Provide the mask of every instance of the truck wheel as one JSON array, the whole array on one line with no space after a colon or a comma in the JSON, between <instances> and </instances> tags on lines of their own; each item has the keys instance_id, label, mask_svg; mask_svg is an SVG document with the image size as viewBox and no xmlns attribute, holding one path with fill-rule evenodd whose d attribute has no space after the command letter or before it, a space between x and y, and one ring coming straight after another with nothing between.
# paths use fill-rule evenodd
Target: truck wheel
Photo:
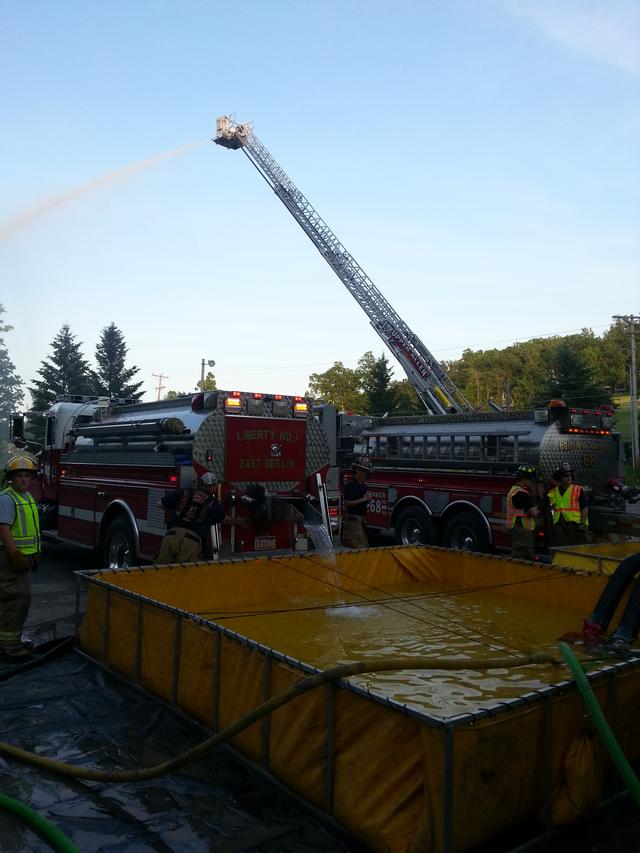
<instances>
[{"instance_id":1,"label":"truck wheel","mask_svg":"<svg viewBox=\"0 0 640 853\"><path fill-rule=\"evenodd\" d=\"M136 563L136 551L134 535L129 522L123 518L116 518L109 524L104 537L101 552L101 564L103 568L117 569L130 567Z\"/></svg>"},{"instance_id":2,"label":"truck wheel","mask_svg":"<svg viewBox=\"0 0 640 853\"><path fill-rule=\"evenodd\" d=\"M414 545L418 544L429 545L437 544L437 530L432 520L426 511L417 506L410 506L400 512L395 520L395 540L397 544L406 545Z\"/></svg>"},{"instance_id":3,"label":"truck wheel","mask_svg":"<svg viewBox=\"0 0 640 853\"><path fill-rule=\"evenodd\" d=\"M444 531L444 541L445 547L462 550L485 552L489 551L489 536L485 524L474 512L462 512L452 517L446 525Z\"/></svg>"}]
</instances>

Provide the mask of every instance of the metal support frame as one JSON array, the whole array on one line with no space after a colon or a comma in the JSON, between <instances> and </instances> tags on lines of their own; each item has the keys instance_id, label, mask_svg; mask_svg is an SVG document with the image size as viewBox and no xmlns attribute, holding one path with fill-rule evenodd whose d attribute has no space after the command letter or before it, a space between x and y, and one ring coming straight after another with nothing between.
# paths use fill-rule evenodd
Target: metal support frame
<instances>
[{"instance_id":1,"label":"metal support frame","mask_svg":"<svg viewBox=\"0 0 640 853\"><path fill-rule=\"evenodd\" d=\"M444 732L444 757L443 782L443 853L452 853L453 847L453 790L454 730L449 727L445 727Z\"/></svg>"},{"instance_id":2,"label":"metal support frame","mask_svg":"<svg viewBox=\"0 0 640 853\"><path fill-rule=\"evenodd\" d=\"M142 652L142 635L143 609L142 601L138 600L136 606L136 640L135 663L135 681L140 684L141 676Z\"/></svg>"},{"instance_id":3,"label":"metal support frame","mask_svg":"<svg viewBox=\"0 0 640 853\"><path fill-rule=\"evenodd\" d=\"M272 715L268 714L261 722L261 763L264 769L268 771L269 767L269 753L270 745L271 723ZM264 684L263 695L263 701L266 702L271 698L271 685L272 659L270 654L264 655L264 673L263 680Z\"/></svg>"},{"instance_id":4,"label":"metal support frame","mask_svg":"<svg viewBox=\"0 0 640 853\"><path fill-rule=\"evenodd\" d=\"M173 649L173 665L172 688L172 698L173 704L178 704L178 695L180 672L181 638L181 616L176 613L174 624Z\"/></svg>"},{"instance_id":5,"label":"metal support frame","mask_svg":"<svg viewBox=\"0 0 640 853\"><path fill-rule=\"evenodd\" d=\"M216 630L215 635L214 659L213 663L212 684L212 728L215 733L219 730L220 696L221 658L221 632Z\"/></svg>"},{"instance_id":6,"label":"metal support frame","mask_svg":"<svg viewBox=\"0 0 640 853\"><path fill-rule=\"evenodd\" d=\"M75 582L75 602L74 625L74 640L76 645L79 645L80 622L80 582L81 584L80 576L76 573Z\"/></svg>"},{"instance_id":7,"label":"metal support frame","mask_svg":"<svg viewBox=\"0 0 640 853\"><path fill-rule=\"evenodd\" d=\"M553 829L552 805L553 793L553 702L551 694L545 694L544 699L543 724L543 755L544 793L543 816L545 831L550 833Z\"/></svg>"},{"instance_id":8,"label":"metal support frame","mask_svg":"<svg viewBox=\"0 0 640 853\"><path fill-rule=\"evenodd\" d=\"M326 706L325 721L326 729L325 752L325 810L329 816L333 816L334 810L335 766L335 683L329 683L326 687Z\"/></svg>"},{"instance_id":9,"label":"metal support frame","mask_svg":"<svg viewBox=\"0 0 640 853\"><path fill-rule=\"evenodd\" d=\"M110 598L110 589L105 586L104 591L103 627L102 648L102 653L101 657L104 664L108 663L109 633Z\"/></svg>"}]
</instances>

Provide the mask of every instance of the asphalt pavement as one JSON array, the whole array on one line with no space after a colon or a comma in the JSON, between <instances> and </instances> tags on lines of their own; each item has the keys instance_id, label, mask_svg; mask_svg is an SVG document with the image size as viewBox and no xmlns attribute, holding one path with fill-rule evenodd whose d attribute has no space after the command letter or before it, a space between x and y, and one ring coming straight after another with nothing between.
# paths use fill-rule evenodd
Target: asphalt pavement
<instances>
[{"instance_id":1,"label":"asphalt pavement","mask_svg":"<svg viewBox=\"0 0 640 853\"><path fill-rule=\"evenodd\" d=\"M51 545L47 543L44 548L40 565L37 571L31 574L32 601L24 633L39 643L52 639L73 635L75 627L76 589L76 577L74 572L94 568L93 556L90 551L67 545Z\"/></svg>"}]
</instances>

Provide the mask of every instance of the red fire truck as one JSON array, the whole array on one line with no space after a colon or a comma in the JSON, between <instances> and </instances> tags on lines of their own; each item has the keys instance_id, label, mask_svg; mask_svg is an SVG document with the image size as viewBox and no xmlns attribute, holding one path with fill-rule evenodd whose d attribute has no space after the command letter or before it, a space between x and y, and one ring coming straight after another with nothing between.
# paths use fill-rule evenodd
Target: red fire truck
<instances>
[{"instance_id":1,"label":"red fire truck","mask_svg":"<svg viewBox=\"0 0 640 853\"><path fill-rule=\"evenodd\" d=\"M569 461L574 468L576 481L590 490L590 529L600 533L638 533L640 516L623 515L624 502L616 499L621 487L621 446L619 434L612 432L612 414L609 409L585 410L566 407L562 401L553 401L545 408L523 411L499 411L483 413L379 418L361 434L353 452L370 455L374 467L368 481L371 498L367 514L368 525L377 532L393 531L398 543L442 544L447 547L481 550L509 545L506 527L506 497L518 466L525 464L538 466L542 480L549 482L560 461ZM540 529L541 546L546 532Z\"/></svg>"},{"instance_id":2,"label":"red fire truck","mask_svg":"<svg viewBox=\"0 0 640 853\"><path fill-rule=\"evenodd\" d=\"M290 549L303 531L302 516L307 514L309 499L315 495L324 507L324 480L330 460L326 437L304 398L277 394L213 391L163 402L118 404L103 398L63 397L46 412L45 440L40 462L41 473L43 536L55 541L69 542L99 550L101 565L111 567L134 565L139 558L153 559L165 532L165 512L157 504L166 491L196 486L198 476L207 471L217 474L220 498L227 511L229 522L220 527L221 541L216 544L221 555Z\"/></svg>"}]
</instances>

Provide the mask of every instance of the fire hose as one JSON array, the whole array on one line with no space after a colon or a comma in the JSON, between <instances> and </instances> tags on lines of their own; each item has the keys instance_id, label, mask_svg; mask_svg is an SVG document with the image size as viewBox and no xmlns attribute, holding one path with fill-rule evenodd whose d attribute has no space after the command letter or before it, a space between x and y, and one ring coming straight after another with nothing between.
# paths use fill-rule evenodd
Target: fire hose
<instances>
[{"instance_id":1,"label":"fire hose","mask_svg":"<svg viewBox=\"0 0 640 853\"><path fill-rule=\"evenodd\" d=\"M562 641L559 645L559 649L575 680L587 710L615 766L636 804L640 807L640 783L637 776L624 755L617 740L614 735L590 686L588 680L580 663L569 646Z\"/></svg>"},{"instance_id":2,"label":"fire hose","mask_svg":"<svg viewBox=\"0 0 640 853\"><path fill-rule=\"evenodd\" d=\"M56 825L48 821L37 812L15 799L0 794L0 809L12 814L31 827L55 850L61 853L80 853L79 849L72 842Z\"/></svg>"},{"instance_id":3,"label":"fire hose","mask_svg":"<svg viewBox=\"0 0 640 853\"><path fill-rule=\"evenodd\" d=\"M247 728L297 697L318 688L354 675L395 670L436 670L443 671L503 669L539 664L562 665L557 657L544 653L511 657L506 657L481 660L447 660L418 657L373 658L369 660L340 665L302 680L268 700L195 747L167 761L150 767L133 770L99 770L68 764L36 754L0 741L0 754L32 765L38 768L69 778L105 782L134 782L153 779L174 771L216 749Z\"/></svg>"},{"instance_id":4,"label":"fire hose","mask_svg":"<svg viewBox=\"0 0 640 853\"><path fill-rule=\"evenodd\" d=\"M354 675L395 670L428 670L445 671L501 669L543 664L560 666L563 662L547 652L516 657L496 658L481 660L446 660L417 657L407 658L375 658L365 661L340 665L302 680L268 700L195 747L167 761L150 767L133 770L99 770L63 763L0 741L0 754L26 763L59 776L101 782L134 782L153 779L174 771L216 749L255 723L303 694ZM580 663L566 643L560 643L559 649L575 680L587 708L613 760L636 804L640 805L640 784L615 738L593 693ZM59 829L36 813L16 801L0 796L0 807L12 812L31 825L61 853L77 853L75 846Z\"/></svg>"}]
</instances>

